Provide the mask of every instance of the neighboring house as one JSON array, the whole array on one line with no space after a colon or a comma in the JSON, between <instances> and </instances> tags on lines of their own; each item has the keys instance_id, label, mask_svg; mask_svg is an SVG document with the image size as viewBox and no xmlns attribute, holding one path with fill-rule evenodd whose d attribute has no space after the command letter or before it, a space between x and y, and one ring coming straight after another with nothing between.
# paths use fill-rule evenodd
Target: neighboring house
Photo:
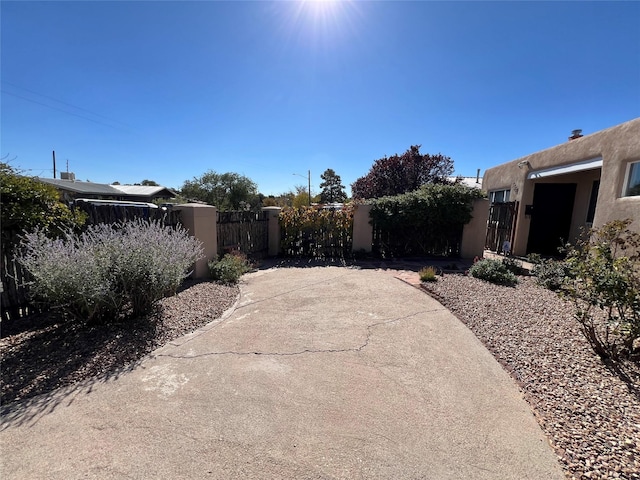
<instances>
[{"instance_id":1,"label":"neighboring house","mask_svg":"<svg viewBox=\"0 0 640 480\"><path fill-rule=\"evenodd\" d=\"M576 242L584 228L601 226L614 219L632 219L631 230L640 231L640 117L622 124L585 136L577 129L566 143L523 157L487 170L483 178L483 189L487 192L491 203L487 233L487 248L500 252L506 240L510 243L511 252L516 255L535 253L546 255L556 255L562 242Z\"/></svg>"},{"instance_id":2,"label":"neighboring house","mask_svg":"<svg viewBox=\"0 0 640 480\"><path fill-rule=\"evenodd\" d=\"M118 185L99 184L99 183L77 181L72 174L63 172L63 175L68 178L59 179L41 178L36 177L37 180L54 186L61 192L63 201L70 202L80 198L90 199L111 200L131 201L138 202L149 202L160 199L169 199L175 197L177 193L168 188L160 186Z\"/></svg>"},{"instance_id":3,"label":"neighboring house","mask_svg":"<svg viewBox=\"0 0 640 480\"><path fill-rule=\"evenodd\" d=\"M472 188L476 188L481 189L482 187L483 178L479 176L479 170L477 176L473 177L467 177L457 176L447 177L448 182L457 183Z\"/></svg>"}]
</instances>

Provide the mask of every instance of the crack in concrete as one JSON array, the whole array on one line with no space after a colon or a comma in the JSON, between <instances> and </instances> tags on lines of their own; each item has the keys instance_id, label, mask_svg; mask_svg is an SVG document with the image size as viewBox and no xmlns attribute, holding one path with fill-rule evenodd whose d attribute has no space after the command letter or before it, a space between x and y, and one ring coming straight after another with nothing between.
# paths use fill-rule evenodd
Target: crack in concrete
<instances>
[{"instance_id":1,"label":"crack in concrete","mask_svg":"<svg viewBox=\"0 0 640 480\"><path fill-rule=\"evenodd\" d=\"M338 349L307 349L291 352L271 352L249 351L235 351L231 350L218 352L210 352L193 355L158 354L157 357L165 357L177 359L190 359L214 356L228 355L243 356L295 356L307 354L332 353L360 352L369 345L372 334L372 329L379 326L406 320L421 314L439 311L443 309L434 309L432 310L424 310L412 313L404 316L382 321L367 325L366 328L367 333L365 341L360 346Z\"/></svg>"}]
</instances>

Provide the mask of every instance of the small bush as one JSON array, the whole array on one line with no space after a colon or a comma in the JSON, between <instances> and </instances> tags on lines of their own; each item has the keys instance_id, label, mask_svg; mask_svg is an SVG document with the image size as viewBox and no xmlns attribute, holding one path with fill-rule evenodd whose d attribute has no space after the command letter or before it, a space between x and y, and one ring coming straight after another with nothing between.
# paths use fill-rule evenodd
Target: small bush
<instances>
[{"instance_id":1,"label":"small bush","mask_svg":"<svg viewBox=\"0 0 640 480\"><path fill-rule=\"evenodd\" d=\"M437 280L437 273L435 267L431 266L429 266L422 268L419 272L419 276L421 281L424 282L436 282Z\"/></svg>"},{"instance_id":2,"label":"small bush","mask_svg":"<svg viewBox=\"0 0 640 480\"><path fill-rule=\"evenodd\" d=\"M520 261L510 257L505 257L501 260L503 265L509 271L515 275L523 275L526 273L526 269L524 269Z\"/></svg>"},{"instance_id":3,"label":"small bush","mask_svg":"<svg viewBox=\"0 0 640 480\"><path fill-rule=\"evenodd\" d=\"M199 241L192 237L184 230L165 227L156 222L138 220L113 226L103 224L89 227L84 233L77 235L70 230L65 231L61 238L49 239L41 228L23 236L17 255L17 261L31 274L30 292L36 300L50 307L58 308L80 320L112 320L128 314L133 317L146 314L153 305L162 298L175 292L188 273L191 267L202 255L202 247Z\"/></svg>"},{"instance_id":4,"label":"small bush","mask_svg":"<svg viewBox=\"0 0 640 480\"><path fill-rule=\"evenodd\" d=\"M518 282L516 275L507 269L507 268L500 260L484 259L477 262L469 269L469 273L474 277L500 285L513 286Z\"/></svg>"},{"instance_id":5,"label":"small bush","mask_svg":"<svg viewBox=\"0 0 640 480\"><path fill-rule=\"evenodd\" d=\"M208 264L211 275L213 279L219 282L227 284L236 284L242 275L250 271L251 267L245 255L240 252L232 252L224 255L222 259L211 261Z\"/></svg>"},{"instance_id":6,"label":"small bush","mask_svg":"<svg viewBox=\"0 0 640 480\"><path fill-rule=\"evenodd\" d=\"M604 359L616 359L621 356L634 353L634 344L640 337L640 233L627 229L632 220L616 220L608 223L599 229L592 230L588 238L568 248L566 263L570 274L569 279L562 287L561 294L574 303L575 316L585 337L597 354Z\"/></svg>"},{"instance_id":7,"label":"small bush","mask_svg":"<svg viewBox=\"0 0 640 480\"><path fill-rule=\"evenodd\" d=\"M527 259L530 263L535 264L540 264L542 261L543 260L540 254L536 253L531 253L527 254Z\"/></svg>"},{"instance_id":8,"label":"small bush","mask_svg":"<svg viewBox=\"0 0 640 480\"><path fill-rule=\"evenodd\" d=\"M536 277L536 283L541 286L550 290L555 291L560 289L569 275L569 269L566 263L556 260L549 259L545 260L542 260L534 266L531 273Z\"/></svg>"}]
</instances>

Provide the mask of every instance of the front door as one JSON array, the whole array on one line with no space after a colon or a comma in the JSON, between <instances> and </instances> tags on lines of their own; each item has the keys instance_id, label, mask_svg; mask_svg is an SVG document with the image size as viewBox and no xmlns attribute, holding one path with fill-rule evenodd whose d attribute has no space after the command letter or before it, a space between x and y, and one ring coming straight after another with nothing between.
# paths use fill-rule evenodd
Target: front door
<instances>
[{"instance_id":1,"label":"front door","mask_svg":"<svg viewBox=\"0 0 640 480\"><path fill-rule=\"evenodd\" d=\"M527 253L537 253L542 255L559 256L558 248L568 241L577 184L573 183L539 183L535 185L530 227L527 248Z\"/></svg>"}]
</instances>

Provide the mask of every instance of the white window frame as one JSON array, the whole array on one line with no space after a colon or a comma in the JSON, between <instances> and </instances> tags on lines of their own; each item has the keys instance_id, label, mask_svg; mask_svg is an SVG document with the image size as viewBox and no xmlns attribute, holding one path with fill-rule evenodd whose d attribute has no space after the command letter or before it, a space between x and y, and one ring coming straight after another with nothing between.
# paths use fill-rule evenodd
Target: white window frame
<instances>
[{"instance_id":1,"label":"white window frame","mask_svg":"<svg viewBox=\"0 0 640 480\"><path fill-rule=\"evenodd\" d=\"M631 180L631 171L634 165L640 169L640 160L636 160L628 163L626 169L624 181L623 183L622 194L621 196L627 198L632 198L636 197L640 198L640 195L629 195L630 186L629 184Z\"/></svg>"},{"instance_id":2,"label":"white window frame","mask_svg":"<svg viewBox=\"0 0 640 480\"><path fill-rule=\"evenodd\" d=\"M507 188L502 188L504 189L499 189L493 190L489 192L490 203L492 204L496 202L494 200L497 193L503 192L503 202L508 202L511 195L511 189ZM505 195L508 191L508 195L506 200L504 199Z\"/></svg>"}]
</instances>

